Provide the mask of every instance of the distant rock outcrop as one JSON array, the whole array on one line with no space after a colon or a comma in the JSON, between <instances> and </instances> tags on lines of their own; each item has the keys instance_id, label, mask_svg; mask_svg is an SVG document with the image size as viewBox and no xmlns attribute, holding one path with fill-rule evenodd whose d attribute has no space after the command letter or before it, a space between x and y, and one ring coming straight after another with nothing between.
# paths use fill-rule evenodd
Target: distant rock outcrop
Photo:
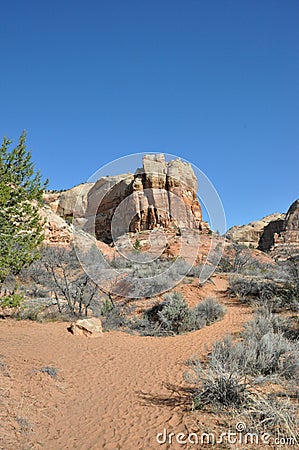
<instances>
[{"instance_id":1,"label":"distant rock outcrop","mask_svg":"<svg viewBox=\"0 0 299 450\"><path fill-rule=\"evenodd\" d=\"M251 222L248 224L240 226L235 226L229 229L226 234L226 237L234 242L239 243L252 248L260 248L260 241L265 232L265 229L274 230L276 226L275 224L279 223L284 220L285 214L278 213L274 213L259 220ZM268 233L266 233L267 238L263 238L266 247L268 244L271 240L271 235Z\"/></svg>"},{"instance_id":2,"label":"distant rock outcrop","mask_svg":"<svg viewBox=\"0 0 299 450\"><path fill-rule=\"evenodd\" d=\"M299 251L299 199L296 199L290 207L287 213L281 230L273 233L273 248L272 246L273 253L276 258L284 258L289 256L289 254L298 253Z\"/></svg>"},{"instance_id":3,"label":"distant rock outcrop","mask_svg":"<svg viewBox=\"0 0 299 450\"><path fill-rule=\"evenodd\" d=\"M277 219L273 220L266 225L261 235L258 245L258 249L264 251L268 251L272 249L275 244L275 236L281 233L285 225L285 215L282 215L282 217L277 217Z\"/></svg>"},{"instance_id":4,"label":"distant rock outcrop","mask_svg":"<svg viewBox=\"0 0 299 450\"><path fill-rule=\"evenodd\" d=\"M227 238L235 242L251 247L257 248L265 252L271 252L271 255L276 258L284 258L288 256L286 254L294 251L299 252L299 198L290 207L286 214L282 214L276 213L265 217L259 221L252 222L246 225L232 227L226 234Z\"/></svg>"}]
</instances>

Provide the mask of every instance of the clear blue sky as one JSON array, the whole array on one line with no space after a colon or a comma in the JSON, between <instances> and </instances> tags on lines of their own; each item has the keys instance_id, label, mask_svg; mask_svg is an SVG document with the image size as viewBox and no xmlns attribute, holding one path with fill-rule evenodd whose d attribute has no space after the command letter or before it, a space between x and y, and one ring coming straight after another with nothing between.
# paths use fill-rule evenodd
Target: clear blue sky
<instances>
[{"instance_id":1,"label":"clear blue sky","mask_svg":"<svg viewBox=\"0 0 299 450\"><path fill-rule=\"evenodd\" d=\"M50 180L50 188L68 188L85 180L100 167L114 159L133 152L157 151L176 154L194 163L211 179L219 193L225 209L228 225L245 223L276 211L285 211L293 200L299 197L298 180L299 154L299 0L166 0L52 1L12 0L1 3L0 53L1 57L0 90L0 133L16 140L24 128L28 132L28 141L36 166Z\"/></svg>"}]
</instances>

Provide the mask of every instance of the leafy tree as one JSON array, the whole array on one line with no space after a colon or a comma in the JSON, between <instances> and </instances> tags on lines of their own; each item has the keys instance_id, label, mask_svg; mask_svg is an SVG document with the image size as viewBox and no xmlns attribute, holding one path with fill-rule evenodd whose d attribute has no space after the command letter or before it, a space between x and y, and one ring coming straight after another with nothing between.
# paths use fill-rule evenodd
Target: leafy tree
<instances>
[{"instance_id":1,"label":"leafy tree","mask_svg":"<svg viewBox=\"0 0 299 450\"><path fill-rule=\"evenodd\" d=\"M19 139L17 147L10 150L11 141L4 137L0 150L0 286L9 274L18 273L22 267L27 265L39 257L38 248L43 239L43 224L39 212L39 207L42 203L42 195L45 189L47 182L43 184L41 180L41 176L39 171L35 172L33 164L31 160L31 153L26 150L26 133L23 132Z\"/></svg>"}]
</instances>

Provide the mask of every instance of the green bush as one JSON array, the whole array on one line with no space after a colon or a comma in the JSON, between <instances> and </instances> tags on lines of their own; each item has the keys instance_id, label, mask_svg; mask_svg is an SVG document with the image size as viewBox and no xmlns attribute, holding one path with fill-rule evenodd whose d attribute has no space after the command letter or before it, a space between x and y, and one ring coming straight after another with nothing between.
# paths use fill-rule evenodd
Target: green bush
<instances>
[{"instance_id":1,"label":"green bush","mask_svg":"<svg viewBox=\"0 0 299 450\"><path fill-rule=\"evenodd\" d=\"M136 239L136 240L134 244L134 249L136 250L140 250L141 248L141 243L139 239Z\"/></svg>"},{"instance_id":2,"label":"green bush","mask_svg":"<svg viewBox=\"0 0 299 450\"><path fill-rule=\"evenodd\" d=\"M21 293L13 292L12 295L8 296L5 296L0 299L0 306L4 308L6 307L11 308L16 308L20 307L22 302L24 299L24 295Z\"/></svg>"},{"instance_id":3,"label":"green bush","mask_svg":"<svg viewBox=\"0 0 299 450\"><path fill-rule=\"evenodd\" d=\"M114 306L113 305L110 299L105 299L101 305L100 310L100 315L105 316L109 315L109 314L112 310Z\"/></svg>"}]
</instances>

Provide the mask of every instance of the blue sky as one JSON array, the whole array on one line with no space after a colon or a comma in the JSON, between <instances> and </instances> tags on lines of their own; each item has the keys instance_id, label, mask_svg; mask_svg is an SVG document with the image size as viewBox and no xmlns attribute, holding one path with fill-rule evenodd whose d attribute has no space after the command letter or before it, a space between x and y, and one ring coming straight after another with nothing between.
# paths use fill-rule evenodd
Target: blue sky
<instances>
[{"instance_id":1,"label":"blue sky","mask_svg":"<svg viewBox=\"0 0 299 450\"><path fill-rule=\"evenodd\" d=\"M286 210L292 201L299 197L298 180L299 151L299 4L297 0L179 0L56 1L13 1L1 3L0 49L1 53L0 96L0 133L16 140L25 128L35 164L50 181L50 188L67 188L86 180L98 169L112 160L134 152L165 152L178 155L192 162L210 178L221 197L229 226L248 222L273 212Z\"/></svg>"}]
</instances>

